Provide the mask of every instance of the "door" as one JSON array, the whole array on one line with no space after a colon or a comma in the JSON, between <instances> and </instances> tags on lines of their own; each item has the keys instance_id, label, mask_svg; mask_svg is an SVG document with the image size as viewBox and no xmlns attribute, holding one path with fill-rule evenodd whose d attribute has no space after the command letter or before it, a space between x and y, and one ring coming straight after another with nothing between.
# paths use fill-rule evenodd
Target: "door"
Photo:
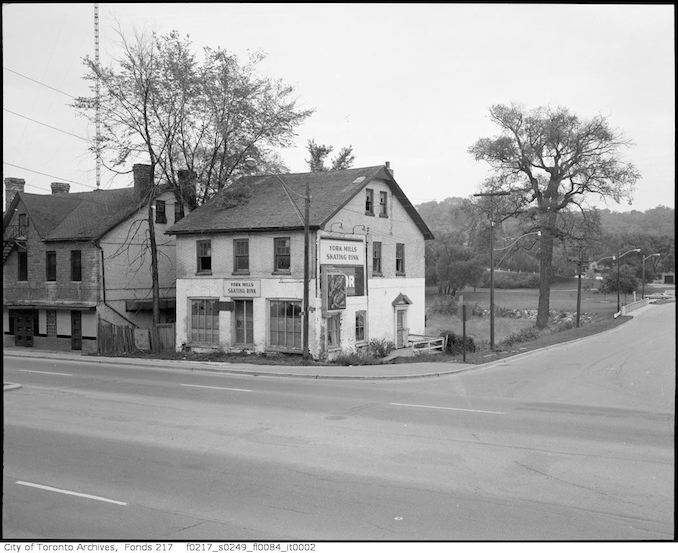
<instances>
[{"instance_id":1,"label":"door","mask_svg":"<svg viewBox=\"0 0 678 553\"><path fill-rule=\"evenodd\" d=\"M33 341L34 317L32 311L14 311L15 339L15 345L23 347L33 347Z\"/></svg>"},{"instance_id":2,"label":"door","mask_svg":"<svg viewBox=\"0 0 678 553\"><path fill-rule=\"evenodd\" d=\"M250 346L254 344L253 335L253 300L234 300L234 307L235 333L235 344L250 345Z\"/></svg>"},{"instance_id":3,"label":"door","mask_svg":"<svg viewBox=\"0 0 678 553\"><path fill-rule=\"evenodd\" d=\"M71 350L82 350L82 313L79 311L71 311Z\"/></svg>"},{"instance_id":4,"label":"door","mask_svg":"<svg viewBox=\"0 0 678 553\"><path fill-rule=\"evenodd\" d=\"M408 340L408 332L406 316L406 310L402 309L396 309L396 348L402 348L407 346Z\"/></svg>"}]
</instances>

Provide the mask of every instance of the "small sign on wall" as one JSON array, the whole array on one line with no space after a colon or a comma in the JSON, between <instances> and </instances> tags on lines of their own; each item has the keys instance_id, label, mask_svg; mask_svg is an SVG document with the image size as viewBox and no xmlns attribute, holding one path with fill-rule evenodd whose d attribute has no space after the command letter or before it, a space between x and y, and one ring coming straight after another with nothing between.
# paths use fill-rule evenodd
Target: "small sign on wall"
<instances>
[{"instance_id":1,"label":"small sign on wall","mask_svg":"<svg viewBox=\"0 0 678 553\"><path fill-rule=\"evenodd\" d=\"M261 289L260 284L260 280L241 279L239 280L224 280L224 296L233 297L246 297L250 298L255 297L260 297Z\"/></svg>"}]
</instances>

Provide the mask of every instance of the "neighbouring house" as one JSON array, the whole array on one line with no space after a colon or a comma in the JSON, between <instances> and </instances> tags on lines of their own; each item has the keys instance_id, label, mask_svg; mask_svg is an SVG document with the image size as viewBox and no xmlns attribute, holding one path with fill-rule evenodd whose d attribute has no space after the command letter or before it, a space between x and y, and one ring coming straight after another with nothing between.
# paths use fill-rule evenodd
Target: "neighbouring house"
<instances>
[{"instance_id":1,"label":"neighbouring house","mask_svg":"<svg viewBox=\"0 0 678 553\"><path fill-rule=\"evenodd\" d=\"M434 236L394 179L389 163L385 165L328 172L248 176L224 190L166 231L177 238L177 288L176 349L301 353L304 282L304 199L307 182L310 190L309 234L310 238L309 351L314 358L331 358L342 352L365 346L372 339L390 340L398 347L408 346L408 334L425 334L425 242Z\"/></svg>"},{"instance_id":2,"label":"neighbouring house","mask_svg":"<svg viewBox=\"0 0 678 553\"><path fill-rule=\"evenodd\" d=\"M134 187L77 193L70 193L67 183L52 183L52 195L24 193L24 179L5 178L7 209L3 218L3 317L4 345L11 345L66 350L97 351L98 323L104 321L119 326L146 328L152 326L152 286L148 242L147 205L145 201L151 188L150 166L139 164L133 167ZM168 189L159 188L154 201L154 218L158 247L161 322L173 322L175 311L175 239L164 234L165 229L183 216L183 209Z\"/></svg>"},{"instance_id":3,"label":"neighbouring house","mask_svg":"<svg viewBox=\"0 0 678 553\"><path fill-rule=\"evenodd\" d=\"M660 273L658 277L658 281L662 284L675 284L675 273L673 272L663 272L665 273Z\"/></svg>"}]
</instances>

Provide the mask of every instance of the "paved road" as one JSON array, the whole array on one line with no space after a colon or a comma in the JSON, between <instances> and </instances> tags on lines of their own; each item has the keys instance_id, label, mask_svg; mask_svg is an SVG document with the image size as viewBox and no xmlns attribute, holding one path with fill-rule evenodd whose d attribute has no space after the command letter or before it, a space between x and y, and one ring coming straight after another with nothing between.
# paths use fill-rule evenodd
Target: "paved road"
<instances>
[{"instance_id":1,"label":"paved road","mask_svg":"<svg viewBox=\"0 0 678 553\"><path fill-rule=\"evenodd\" d=\"M3 534L6 538L276 540L669 539L673 537L675 351L673 306L655 306L610 333L471 372L416 381L315 381L160 370L36 359L5 358L5 380L21 383L23 388L5 393Z\"/></svg>"}]
</instances>

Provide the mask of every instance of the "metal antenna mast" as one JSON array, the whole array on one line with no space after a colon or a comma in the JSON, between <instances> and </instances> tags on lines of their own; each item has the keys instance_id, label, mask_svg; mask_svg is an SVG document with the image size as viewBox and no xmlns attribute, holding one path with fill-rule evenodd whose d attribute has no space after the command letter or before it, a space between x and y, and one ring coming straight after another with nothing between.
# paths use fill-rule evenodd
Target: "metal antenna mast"
<instances>
[{"instance_id":1,"label":"metal antenna mast","mask_svg":"<svg viewBox=\"0 0 678 553\"><path fill-rule=\"evenodd\" d=\"M96 134L95 141L96 163L96 183L97 191L100 187L101 173L100 145L101 131L100 96L100 80L98 74L97 75L95 86L96 103L95 106L95 130ZM98 73L99 69L99 6L96 2L94 5L94 35L95 57L95 63Z\"/></svg>"}]
</instances>

